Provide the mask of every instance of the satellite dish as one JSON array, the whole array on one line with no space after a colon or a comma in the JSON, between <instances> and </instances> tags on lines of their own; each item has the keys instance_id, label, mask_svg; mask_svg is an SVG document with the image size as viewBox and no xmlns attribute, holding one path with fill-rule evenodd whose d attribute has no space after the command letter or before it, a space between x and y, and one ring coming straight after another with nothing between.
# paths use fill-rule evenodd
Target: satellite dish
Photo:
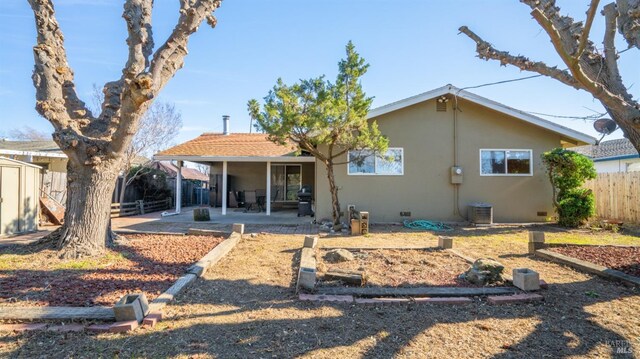
<instances>
[{"instance_id":1,"label":"satellite dish","mask_svg":"<svg viewBox=\"0 0 640 359\"><path fill-rule=\"evenodd\" d=\"M617 125L616 122L611 119L606 118L602 118L595 121L593 125L595 130L600 133L604 135L608 135L615 131L617 129Z\"/></svg>"}]
</instances>

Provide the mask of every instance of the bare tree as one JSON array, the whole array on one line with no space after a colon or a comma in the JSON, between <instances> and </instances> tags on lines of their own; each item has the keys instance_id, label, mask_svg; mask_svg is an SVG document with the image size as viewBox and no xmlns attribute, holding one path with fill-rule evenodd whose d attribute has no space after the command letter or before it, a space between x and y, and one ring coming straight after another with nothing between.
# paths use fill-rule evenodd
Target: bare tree
<instances>
[{"instance_id":1,"label":"bare tree","mask_svg":"<svg viewBox=\"0 0 640 359\"><path fill-rule=\"evenodd\" d=\"M203 164L199 163L197 163L196 166L195 166L198 171L208 176L210 175L210 169L211 169L210 165Z\"/></svg>"},{"instance_id":2,"label":"bare tree","mask_svg":"<svg viewBox=\"0 0 640 359\"><path fill-rule=\"evenodd\" d=\"M34 12L37 32L37 43L34 47L35 66L33 76L33 82L36 89L36 110L54 126L53 139L68 156L67 199L64 225L48 237L54 241L64 257L90 256L99 254L116 238L110 227L110 200L124 156L138 130L141 119L159 92L183 65L189 39L205 19L213 28L217 22L212 13L220 6L221 0L181 0L179 17L176 25L164 43L154 52L151 21L153 0L125 0L123 14L128 32L128 58L119 79L106 83L103 89L104 97L100 113L94 115L76 93L73 72L68 64L63 35L55 16L53 0L28 0Z\"/></svg>"},{"instance_id":3,"label":"bare tree","mask_svg":"<svg viewBox=\"0 0 640 359\"><path fill-rule=\"evenodd\" d=\"M591 28L599 5L599 0L591 0L586 15L585 22L574 22L573 18L560 14L560 8L556 6L554 0L520 0L532 9L531 14L548 35L555 49L568 69L563 70L540 61L534 61L524 56L514 56L507 52L498 50L465 26L460 27L460 31L476 42L478 56L482 59L500 61L501 65L513 65L523 70L535 72L555 79L571 87L589 92L599 101L638 151L640 151L640 103L629 92L620 74L617 61L619 56L615 46L616 31L620 33L630 48L640 49L640 0L617 0L604 6L602 13L605 23L602 52L589 40Z\"/></svg>"},{"instance_id":4,"label":"bare tree","mask_svg":"<svg viewBox=\"0 0 640 359\"><path fill-rule=\"evenodd\" d=\"M51 135L46 132L38 130L29 126L23 126L23 127L10 130L6 135L10 139L21 141L44 141L51 140Z\"/></svg>"}]
</instances>

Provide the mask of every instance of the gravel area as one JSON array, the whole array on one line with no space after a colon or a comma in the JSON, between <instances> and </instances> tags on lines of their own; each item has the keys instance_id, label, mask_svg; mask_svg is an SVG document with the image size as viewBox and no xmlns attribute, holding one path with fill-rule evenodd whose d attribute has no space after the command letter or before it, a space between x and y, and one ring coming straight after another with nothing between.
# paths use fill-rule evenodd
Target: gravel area
<instances>
[{"instance_id":1,"label":"gravel area","mask_svg":"<svg viewBox=\"0 0 640 359\"><path fill-rule=\"evenodd\" d=\"M45 333L16 334L0 333L0 357L49 357L236 358L538 358L544 357L581 358L640 357L640 291L527 255L527 228L499 228L494 230L473 230L454 233L454 248L472 257L494 257L506 266L506 271L519 267L535 269L550 286L542 293L546 301L540 303L497 306L476 299L473 304L462 306L422 304L383 305L375 306L329 302L317 303L298 300L294 289L303 235L261 235L243 240L202 278L197 280L165 308L165 319L152 329L140 329L131 334ZM388 245L436 246L437 237L430 233L372 234L367 237L320 239L320 246L358 247ZM617 347L630 348L635 354L616 354Z\"/></svg>"},{"instance_id":2,"label":"gravel area","mask_svg":"<svg viewBox=\"0 0 640 359\"><path fill-rule=\"evenodd\" d=\"M223 237L201 236L183 236L132 234L126 236L128 243L108 250L103 257L80 260L61 260L55 251L39 245L14 246L2 249L0 256L0 306L87 306L102 305L111 306L127 293L136 292L144 292L148 299L152 300L172 285L175 280L184 273L189 266L198 260L222 241Z\"/></svg>"},{"instance_id":3,"label":"gravel area","mask_svg":"<svg viewBox=\"0 0 640 359\"><path fill-rule=\"evenodd\" d=\"M611 269L615 269L636 277L640 277L640 247L626 247L604 246L565 246L561 247L552 247L551 250L562 254L606 267Z\"/></svg>"},{"instance_id":4,"label":"gravel area","mask_svg":"<svg viewBox=\"0 0 640 359\"><path fill-rule=\"evenodd\" d=\"M325 254L330 251L322 250L318 252L318 270L321 275L328 271L349 271L364 272L367 287L375 287L379 286L392 287L439 286L455 286L473 287L475 286L458 277L472 266L459 257L444 250L386 250L378 249L376 250L352 250L355 260L337 263L331 263L323 259ZM341 285L335 281L320 282L320 285Z\"/></svg>"}]
</instances>

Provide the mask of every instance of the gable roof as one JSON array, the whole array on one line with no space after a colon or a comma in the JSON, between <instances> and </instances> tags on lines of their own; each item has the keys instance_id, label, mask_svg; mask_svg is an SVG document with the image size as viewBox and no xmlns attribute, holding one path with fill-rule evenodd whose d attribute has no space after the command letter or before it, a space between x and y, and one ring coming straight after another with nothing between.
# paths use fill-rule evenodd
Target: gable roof
<instances>
[{"instance_id":1,"label":"gable roof","mask_svg":"<svg viewBox=\"0 0 640 359\"><path fill-rule=\"evenodd\" d=\"M449 94L461 98L532 124L563 135L569 138L590 144L595 144L596 139L586 134L582 133L530 114L507 106L497 102L458 88L450 84L442 87L426 92L401 100L373 109L368 113L368 118L372 118L429 100L441 96Z\"/></svg>"},{"instance_id":2,"label":"gable roof","mask_svg":"<svg viewBox=\"0 0 640 359\"><path fill-rule=\"evenodd\" d=\"M570 148L571 150L591 158L595 161L623 158L627 158L640 157L639 153L627 138L605 141L604 141L596 145L589 145Z\"/></svg>"},{"instance_id":3,"label":"gable roof","mask_svg":"<svg viewBox=\"0 0 640 359\"><path fill-rule=\"evenodd\" d=\"M67 157L54 141L16 141L0 140L0 154L7 155L16 155L35 156L46 157L67 158Z\"/></svg>"},{"instance_id":4,"label":"gable roof","mask_svg":"<svg viewBox=\"0 0 640 359\"><path fill-rule=\"evenodd\" d=\"M294 144L280 145L273 142L268 139L266 134L258 133L233 133L226 135L219 133L204 133L198 137L158 153L153 157L158 160L175 159L193 160L197 157L203 161L210 160L231 160L241 158L257 158L296 157L295 154L297 148ZM191 159L185 157L192 157Z\"/></svg>"}]
</instances>

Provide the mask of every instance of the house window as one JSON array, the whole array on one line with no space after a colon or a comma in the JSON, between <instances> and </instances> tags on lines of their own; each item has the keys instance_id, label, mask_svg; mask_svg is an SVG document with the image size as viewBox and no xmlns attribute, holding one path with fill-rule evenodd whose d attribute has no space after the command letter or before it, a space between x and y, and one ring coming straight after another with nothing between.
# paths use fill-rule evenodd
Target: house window
<instances>
[{"instance_id":1,"label":"house window","mask_svg":"<svg viewBox=\"0 0 640 359\"><path fill-rule=\"evenodd\" d=\"M531 176L533 172L532 161L532 150L498 149L480 149L480 174L483 176Z\"/></svg>"},{"instance_id":2,"label":"house window","mask_svg":"<svg viewBox=\"0 0 640 359\"><path fill-rule=\"evenodd\" d=\"M403 148L389 148L384 155L379 155L375 156L370 150L359 150L349 151L348 158L348 175L403 175L404 159Z\"/></svg>"}]
</instances>

